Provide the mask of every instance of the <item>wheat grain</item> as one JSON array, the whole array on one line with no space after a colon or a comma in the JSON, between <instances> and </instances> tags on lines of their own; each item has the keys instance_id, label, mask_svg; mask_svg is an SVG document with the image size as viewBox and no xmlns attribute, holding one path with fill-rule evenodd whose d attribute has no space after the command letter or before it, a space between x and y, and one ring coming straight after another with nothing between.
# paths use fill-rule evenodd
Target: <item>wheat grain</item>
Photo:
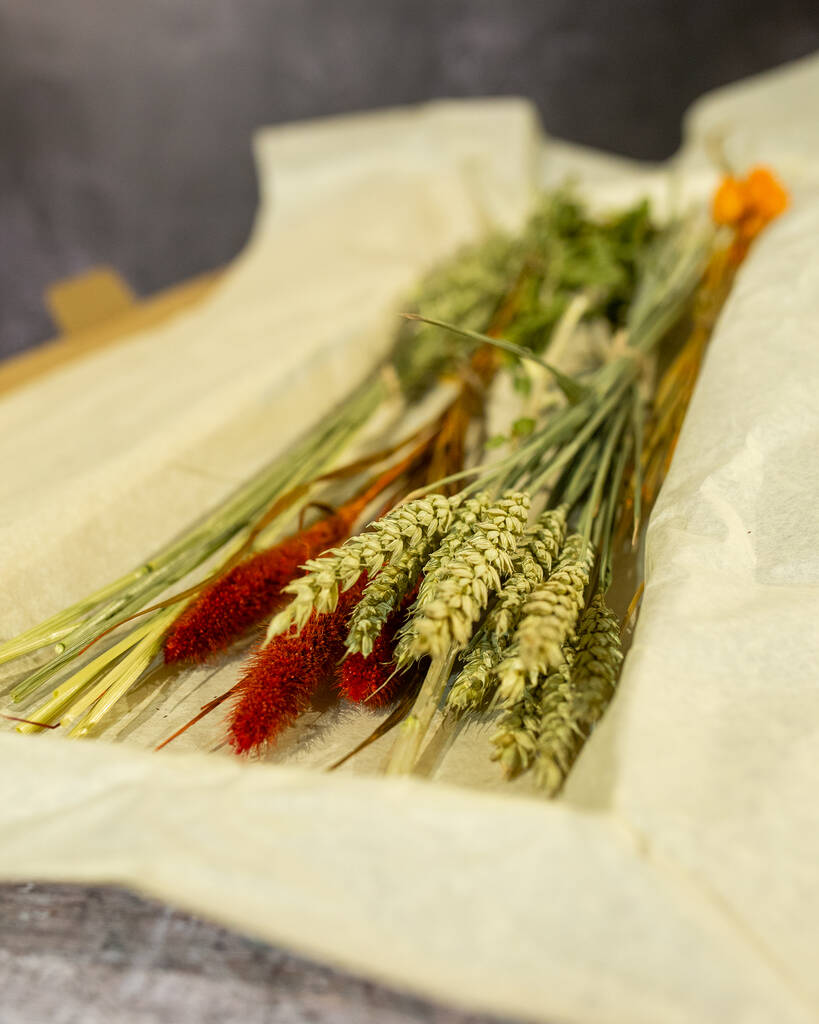
<instances>
[{"instance_id":1,"label":"wheat grain","mask_svg":"<svg viewBox=\"0 0 819 1024\"><path fill-rule=\"evenodd\" d=\"M440 658L452 649L462 650L471 638L473 626L486 608L490 594L500 591L502 579L514 571L513 556L520 536L525 528L530 503L529 494L517 491L502 498L485 510L483 516L474 523L472 530L441 559L432 584L414 606L414 614L399 645L399 665L404 657L417 658L427 655Z\"/></svg>"},{"instance_id":2,"label":"wheat grain","mask_svg":"<svg viewBox=\"0 0 819 1024\"><path fill-rule=\"evenodd\" d=\"M532 674L547 675L560 666L564 659L563 646L572 641L576 625L584 604L584 591L588 583L594 556L593 546L576 533L567 539L555 570L546 582L531 593L523 609L523 617L514 637L515 654L522 669Z\"/></svg>"},{"instance_id":3,"label":"wheat grain","mask_svg":"<svg viewBox=\"0 0 819 1024\"><path fill-rule=\"evenodd\" d=\"M491 693L495 671L510 643L527 598L548 574L563 542L566 526L566 507L542 513L522 542L514 558L514 573L504 581L496 602L462 658L462 667L447 697L447 707L458 715L484 707Z\"/></svg>"},{"instance_id":4,"label":"wheat grain","mask_svg":"<svg viewBox=\"0 0 819 1024\"><path fill-rule=\"evenodd\" d=\"M558 791L589 733L605 711L613 695L623 657L618 621L601 596L597 595L584 613L579 628L570 674L570 686L555 687L554 693L549 695L550 703L544 703L534 759L534 773L538 785L551 795Z\"/></svg>"},{"instance_id":5,"label":"wheat grain","mask_svg":"<svg viewBox=\"0 0 819 1024\"><path fill-rule=\"evenodd\" d=\"M489 503L488 494L464 500L455 508L451 525L444 537L423 537L418 544L404 551L396 562L384 566L367 587L350 620L350 629L346 645L349 652L369 655L375 639L392 611L414 588L423 574L420 593L424 593L438 566L455 542L468 534Z\"/></svg>"},{"instance_id":6,"label":"wheat grain","mask_svg":"<svg viewBox=\"0 0 819 1024\"><path fill-rule=\"evenodd\" d=\"M300 631L314 610L320 614L333 611L338 601L339 593L348 590L364 572L373 577L386 563L397 565L405 553L424 543L432 546L450 527L460 497L449 498L435 493L401 505L370 525L367 531L352 537L341 546L305 563L305 574L283 589L293 595L293 601L271 620L267 635L268 640L294 626Z\"/></svg>"}]
</instances>

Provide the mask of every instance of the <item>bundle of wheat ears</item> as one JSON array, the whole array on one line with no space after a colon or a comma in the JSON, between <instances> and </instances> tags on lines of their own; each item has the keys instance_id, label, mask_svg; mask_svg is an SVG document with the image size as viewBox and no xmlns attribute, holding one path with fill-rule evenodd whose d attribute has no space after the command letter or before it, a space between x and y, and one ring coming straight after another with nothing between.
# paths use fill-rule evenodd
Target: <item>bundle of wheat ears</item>
<instances>
[{"instance_id":1,"label":"bundle of wheat ears","mask_svg":"<svg viewBox=\"0 0 819 1024\"><path fill-rule=\"evenodd\" d=\"M0 646L0 663L51 649L11 690L7 717L25 734L55 729L90 737L159 659L182 666L204 661L267 625L233 688L207 704L186 729L211 713L227 714L225 733L238 754L265 750L309 708L316 689L331 682L341 699L390 711L372 736L396 729L386 772L413 772L431 731L485 718L494 723L487 751L508 777L529 771L541 790L554 795L615 691L623 656L621 634L633 618L641 590L623 569L627 599L609 600L669 464L706 346L738 267L759 232L786 207L787 196L771 172L757 167L744 178L726 177L714 197L710 217L698 210L660 227L645 202L602 219L591 216L577 197L564 190L541 198L520 236L492 236L434 269L409 298L389 358L322 423L172 542L121 578ZM388 448L349 457L363 430L393 389L397 378L408 410L446 379L449 402L426 423ZM486 425L501 392L507 412L502 430L487 439ZM281 540L282 525L296 518L296 529Z\"/></svg>"}]
</instances>

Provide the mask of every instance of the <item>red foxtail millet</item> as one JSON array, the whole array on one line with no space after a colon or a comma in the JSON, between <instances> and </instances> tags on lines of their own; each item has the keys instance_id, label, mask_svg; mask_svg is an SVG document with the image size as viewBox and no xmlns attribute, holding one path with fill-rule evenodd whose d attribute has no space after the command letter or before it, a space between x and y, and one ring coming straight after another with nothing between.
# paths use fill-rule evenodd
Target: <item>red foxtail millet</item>
<instances>
[{"instance_id":1,"label":"red foxtail millet","mask_svg":"<svg viewBox=\"0 0 819 1024\"><path fill-rule=\"evenodd\" d=\"M231 569L204 590L175 622L164 643L165 663L204 661L213 654L226 649L249 628L259 623L272 613L283 597L283 588L299 574L299 568L304 562L347 538L353 521L346 509L341 509L271 548L260 552Z\"/></svg>"},{"instance_id":2,"label":"red foxtail millet","mask_svg":"<svg viewBox=\"0 0 819 1024\"><path fill-rule=\"evenodd\" d=\"M242 677L235 689L236 700L230 713L229 726L230 743L237 753L247 753L275 739L306 710L317 687L332 678L343 654L349 616L361 596L366 580L362 579L340 596L335 612L322 615L313 614L299 634L288 633L280 634L254 652Z\"/></svg>"},{"instance_id":3,"label":"red foxtail millet","mask_svg":"<svg viewBox=\"0 0 819 1024\"><path fill-rule=\"evenodd\" d=\"M203 590L173 624L164 642L165 663L203 662L215 653L225 650L247 630L270 616L285 599L284 587L300 574L300 566L348 537L356 521L370 502L405 472L410 460L403 459L366 484L363 490L344 505L309 527L292 535L273 547L263 550L231 568Z\"/></svg>"},{"instance_id":4,"label":"red foxtail millet","mask_svg":"<svg viewBox=\"0 0 819 1024\"><path fill-rule=\"evenodd\" d=\"M373 643L373 649L368 657L358 652L349 655L342 664L339 682L339 694L354 703L363 703L372 708L381 708L395 701L404 687L405 679L396 670L394 659L394 647L396 635L417 595L417 586L404 599L399 607L390 615Z\"/></svg>"}]
</instances>

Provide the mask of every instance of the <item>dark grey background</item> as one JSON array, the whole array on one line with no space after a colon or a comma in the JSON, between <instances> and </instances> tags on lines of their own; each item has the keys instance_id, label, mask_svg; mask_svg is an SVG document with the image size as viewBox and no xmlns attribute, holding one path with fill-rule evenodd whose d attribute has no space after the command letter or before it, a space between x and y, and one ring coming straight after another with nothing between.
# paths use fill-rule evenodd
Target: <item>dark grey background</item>
<instances>
[{"instance_id":1,"label":"dark grey background","mask_svg":"<svg viewBox=\"0 0 819 1024\"><path fill-rule=\"evenodd\" d=\"M52 281L98 263L112 263L143 294L229 260L243 246L257 199L249 143L254 128L266 123L449 95L524 94L537 101L547 130L557 135L638 157L662 158L677 146L680 116L692 99L710 88L819 48L819 2L813 0L314 0L0 0L0 354L9 354L45 339L53 329L42 307L42 289Z\"/></svg>"}]
</instances>

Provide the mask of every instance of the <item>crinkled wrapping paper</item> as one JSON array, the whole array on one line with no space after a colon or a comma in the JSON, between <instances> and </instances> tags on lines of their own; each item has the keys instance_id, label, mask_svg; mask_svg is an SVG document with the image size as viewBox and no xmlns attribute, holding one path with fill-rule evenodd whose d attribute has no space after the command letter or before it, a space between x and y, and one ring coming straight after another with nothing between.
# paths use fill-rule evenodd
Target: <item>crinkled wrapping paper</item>
<instances>
[{"instance_id":1,"label":"crinkled wrapping paper","mask_svg":"<svg viewBox=\"0 0 819 1024\"><path fill-rule=\"evenodd\" d=\"M449 104L262 132L258 145L263 204L253 240L216 295L196 311L62 371L0 402L2 636L20 629L133 563L326 410L383 352L397 297L423 267L492 223L519 224L538 179L553 182L573 171L601 207L648 191L664 203L705 196L715 177L705 153L716 134L739 168L761 159L774 165L793 189L793 208L762 239L743 268L720 323L647 538L647 590L633 647L612 709L587 745L561 799L550 803L497 787L479 729L442 753L425 778L400 779L310 771L370 724L357 711L317 718L268 765L204 752L215 743L218 723L162 756L143 749L157 736L153 708L173 722L235 676L234 662L202 675L163 678L134 699L125 722L96 743L0 734L0 871L4 877L119 882L376 978L475 1008L550 1022L808 1022L819 1016L819 770L815 753L819 730L819 417L816 396L819 385L819 142L813 118L819 99L819 64L809 61L706 99L690 115L686 148L669 168L645 169L547 141L540 154L535 119L522 101Z\"/></svg>"}]
</instances>

